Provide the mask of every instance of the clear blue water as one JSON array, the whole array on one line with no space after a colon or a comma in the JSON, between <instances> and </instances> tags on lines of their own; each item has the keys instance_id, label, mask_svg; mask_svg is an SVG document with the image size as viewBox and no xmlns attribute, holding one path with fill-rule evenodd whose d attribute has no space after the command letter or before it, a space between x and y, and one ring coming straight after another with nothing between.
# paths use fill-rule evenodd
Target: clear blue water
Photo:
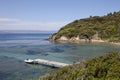
<instances>
[{"instance_id":1,"label":"clear blue water","mask_svg":"<svg viewBox=\"0 0 120 80\"><path fill-rule=\"evenodd\" d=\"M105 43L79 43L81 44L63 43L51 42L44 40L47 38L52 34L48 32L44 32L46 33L0 33L0 80L36 80L40 77L39 76L53 71L56 70L56 69L40 65L31 65L24 63L24 59L30 58L33 59L38 58L50 60L62 62L66 63L70 63L70 64L76 61L78 61L91 58L97 56L107 53L116 51L116 52L120 51L120 46L117 46Z\"/></svg>"}]
</instances>

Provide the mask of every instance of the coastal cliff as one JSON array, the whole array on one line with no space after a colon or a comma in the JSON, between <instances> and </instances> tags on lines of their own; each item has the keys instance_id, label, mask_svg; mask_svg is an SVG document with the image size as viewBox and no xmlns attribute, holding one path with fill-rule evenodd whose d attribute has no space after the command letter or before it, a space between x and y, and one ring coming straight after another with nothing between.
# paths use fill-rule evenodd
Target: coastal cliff
<instances>
[{"instance_id":1,"label":"coastal cliff","mask_svg":"<svg viewBox=\"0 0 120 80\"><path fill-rule=\"evenodd\" d=\"M95 41L102 42L106 41L111 42L120 42L120 22L119 24L120 20L120 11L118 12L116 12L110 13L104 16L92 16L94 17L90 16L89 18L79 19L81 20L76 20L68 24L61 28L58 32L53 34L49 39L51 41L71 41L69 42L74 41Z\"/></svg>"},{"instance_id":2,"label":"coastal cliff","mask_svg":"<svg viewBox=\"0 0 120 80\"><path fill-rule=\"evenodd\" d=\"M79 35L75 37L71 37L71 38L64 36L64 35L60 37L57 39L56 39L54 35L52 38L49 39L52 41L60 41L73 42L105 42L105 40L102 40L99 36L98 38L98 34L96 34L92 36L91 39L87 38L80 38Z\"/></svg>"}]
</instances>

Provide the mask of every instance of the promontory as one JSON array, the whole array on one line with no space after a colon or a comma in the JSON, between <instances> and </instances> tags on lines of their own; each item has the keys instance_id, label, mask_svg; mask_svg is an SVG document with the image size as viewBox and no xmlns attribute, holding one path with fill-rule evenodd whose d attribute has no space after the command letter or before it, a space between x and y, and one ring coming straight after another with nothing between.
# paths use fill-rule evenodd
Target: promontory
<instances>
[{"instance_id":1,"label":"promontory","mask_svg":"<svg viewBox=\"0 0 120 80\"><path fill-rule=\"evenodd\" d=\"M118 12L108 13L107 15L101 16L90 16L89 18L79 19L81 20L76 20L68 24L61 28L58 32L53 34L49 39L49 40L54 41L101 41L116 42L120 42L120 11Z\"/></svg>"}]
</instances>

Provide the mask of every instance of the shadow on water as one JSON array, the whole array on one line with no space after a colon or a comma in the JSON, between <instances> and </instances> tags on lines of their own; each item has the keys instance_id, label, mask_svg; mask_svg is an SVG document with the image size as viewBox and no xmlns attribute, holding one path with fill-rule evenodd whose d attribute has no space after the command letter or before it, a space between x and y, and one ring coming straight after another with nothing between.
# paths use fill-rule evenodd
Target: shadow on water
<instances>
[{"instance_id":1,"label":"shadow on water","mask_svg":"<svg viewBox=\"0 0 120 80\"><path fill-rule=\"evenodd\" d=\"M55 52L60 53L64 52L64 50L59 48L59 46L55 46L57 47L52 47L50 52Z\"/></svg>"},{"instance_id":2,"label":"shadow on water","mask_svg":"<svg viewBox=\"0 0 120 80\"><path fill-rule=\"evenodd\" d=\"M56 70L54 69L58 69L60 68L49 66L48 66L41 64L30 64L26 63L27 66L38 69L44 68L42 69L51 69Z\"/></svg>"},{"instance_id":3,"label":"shadow on water","mask_svg":"<svg viewBox=\"0 0 120 80\"><path fill-rule=\"evenodd\" d=\"M42 51L37 51L31 50L27 50L27 53L25 54L30 55L34 55L39 54L43 56L47 56L48 54Z\"/></svg>"}]
</instances>

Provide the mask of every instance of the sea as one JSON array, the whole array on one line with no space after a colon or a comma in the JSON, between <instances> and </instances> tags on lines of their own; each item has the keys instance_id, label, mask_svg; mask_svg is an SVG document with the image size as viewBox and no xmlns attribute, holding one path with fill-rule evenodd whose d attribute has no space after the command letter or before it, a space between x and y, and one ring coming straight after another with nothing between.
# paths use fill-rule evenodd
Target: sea
<instances>
[{"instance_id":1,"label":"sea","mask_svg":"<svg viewBox=\"0 0 120 80\"><path fill-rule=\"evenodd\" d=\"M71 64L76 62L79 61L85 60L102 55L107 53L114 52L120 52L120 46L110 44L106 43L96 43L82 42L78 44L79 43L56 42L51 42L47 40L55 31L0 31L0 80L38 80L39 77L47 73L50 73L55 71L59 68L54 68L37 64L27 64L23 61L26 59L35 59L40 58L38 59L43 59L61 62Z\"/></svg>"}]
</instances>

